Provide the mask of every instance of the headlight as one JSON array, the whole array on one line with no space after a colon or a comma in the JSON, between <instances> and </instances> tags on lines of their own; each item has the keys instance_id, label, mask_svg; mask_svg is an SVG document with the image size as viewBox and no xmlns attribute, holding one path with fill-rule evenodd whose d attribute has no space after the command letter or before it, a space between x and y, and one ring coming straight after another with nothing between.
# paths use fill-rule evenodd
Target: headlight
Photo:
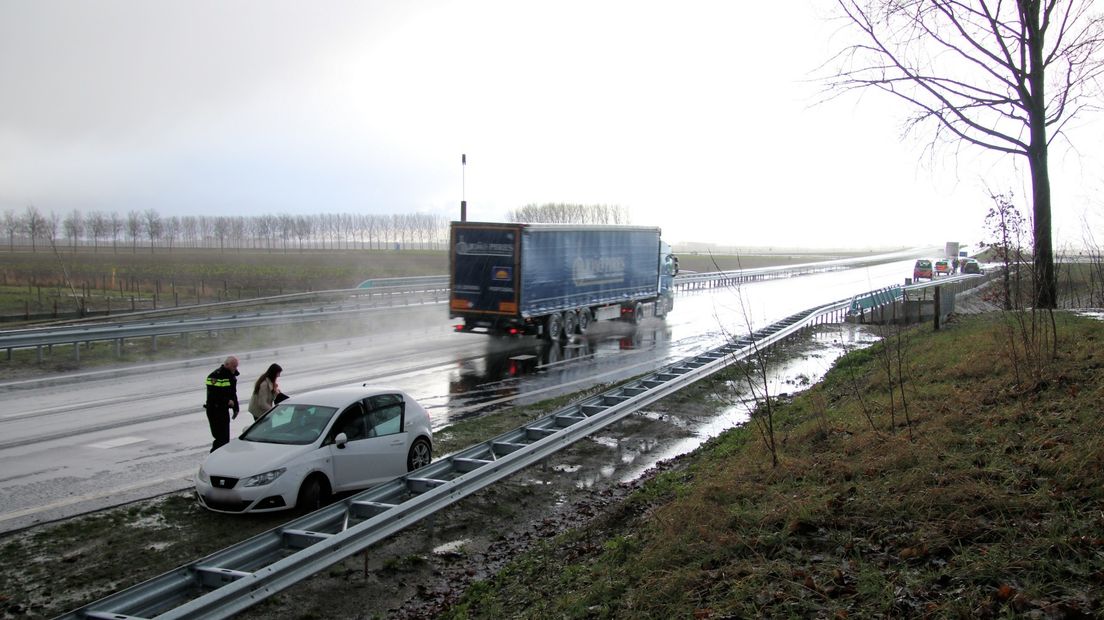
<instances>
[{"instance_id":1,"label":"headlight","mask_svg":"<svg viewBox=\"0 0 1104 620\"><path fill-rule=\"evenodd\" d=\"M204 483L209 484L210 482L209 477L201 465L198 472L198 479Z\"/></svg>"},{"instance_id":2,"label":"headlight","mask_svg":"<svg viewBox=\"0 0 1104 620\"><path fill-rule=\"evenodd\" d=\"M253 487L266 485L271 483L286 471L286 468L281 468L257 475L256 475L246 479L243 483L243 487Z\"/></svg>"}]
</instances>

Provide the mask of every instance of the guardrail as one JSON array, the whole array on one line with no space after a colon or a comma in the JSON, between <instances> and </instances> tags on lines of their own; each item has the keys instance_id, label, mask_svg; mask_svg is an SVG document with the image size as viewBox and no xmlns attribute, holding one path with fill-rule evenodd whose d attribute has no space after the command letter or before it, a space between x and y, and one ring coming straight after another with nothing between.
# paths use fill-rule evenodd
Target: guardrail
<instances>
[{"instance_id":1,"label":"guardrail","mask_svg":"<svg viewBox=\"0 0 1104 620\"><path fill-rule=\"evenodd\" d=\"M816 323L840 319L849 305L849 299L802 312L710 351L671 364L651 374L552 413L540 419L295 520L192 563L65 614L61 618L135 619L156 617L160 619L227 618L349 556L522 469L660 399L791 336Z\"/></svg>"},{"instance_id":2,"label":"guardrail","mask_svg":"<svg viewBox=\"0 0 1104 620\"><path fill-rule=\"evenodd\" d=\"M447 278L443 287L430 281L402 286L379 286L363 289L349 289L280 295L247 302L220 302L189 307L189 311L231 308L235 306L325 300L336 300L315 308L302 308L216 317L165 319L151 322L134 321L105 323L101 320L94 322L87 320L66 322L49 326L0 331L0 349L6 350L7 359L11 361L13 349L36 348L38 362L42 361L42 348L70 344L73 348L73 360L79 363L81 343L113 341L116 356L120 355L124 340L132 338L151 338L153 351L157 349L157 338L164 336L186 336L193 333L338 320L367 311L421 303L442 303L447 296ZM144 311L127 317L142 319L179 312L175 309L170 311Z\"/></svg>"},{"instance_id":3,"label":"guardrail","mask_svg":"<svg viewBox=\"0 0 1104 620\"><path fill-rule=\"evenodd\" d=\"M898 252L809 263L738 270L702 273L698 274L682 273L675 277L675 288L690 289L732 285L752 281L788 277L841 270L925 255L924 249L917 248Z\"/></svg>"},{"instance_id":4,"label":"guardrail","mask_svg":"<svg viewBox=\"0 0 1104 620\"><path fill-rule=\"evenodd\" d=\"M942 306L938 308L933 307L929 310L933 314L938 310L940 318L954 311L955 295L965 290L978 287L996 275L995 270L981 274L962 274L933 279L928 282L899 286L887 287L859 295L854 296L851 300L847 314L849 318L865 323L869 319L878 322L915 322L928 318L922 308L917 304L915 314L906 308L899 309L894 305L902 302L931 303ZM941 295L930 300L927 299L927 292L932 289L949 292L951 296ZM885 306L894 306L890 315L886 317ZM912 292L920 292L920 296L910 297ZM941 305L935 302L940 298L944 301Z\"/></svg>"}]
</instances>

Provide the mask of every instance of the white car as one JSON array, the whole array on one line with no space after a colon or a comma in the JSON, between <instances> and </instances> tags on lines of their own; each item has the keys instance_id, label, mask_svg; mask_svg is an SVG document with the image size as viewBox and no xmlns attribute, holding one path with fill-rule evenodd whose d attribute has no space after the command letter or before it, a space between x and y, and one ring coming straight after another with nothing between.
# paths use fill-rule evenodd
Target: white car
<instances>
[{"instance_id":1,"label":"white car","mask_svg":"<svg viewBox=\"0 0 1104 620\"><path fill-rule=\"evenodd\" d=\"M212 511L231 513L264 512L296 508L313 510L325 504L331 494L363 489L429 464L432 456L432 439L429 417L424 408L401 389L365 386L325 389L296 396L279 403L236 438L208 455L194 479L198 501Z\"/></svg>"}]
</instances>

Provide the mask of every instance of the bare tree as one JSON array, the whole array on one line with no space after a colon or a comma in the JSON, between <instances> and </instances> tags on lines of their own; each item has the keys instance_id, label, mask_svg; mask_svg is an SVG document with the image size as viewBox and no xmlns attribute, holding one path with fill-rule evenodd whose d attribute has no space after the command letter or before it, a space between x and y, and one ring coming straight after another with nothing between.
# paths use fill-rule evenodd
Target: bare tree
<instances>
[{"instance_id":1,"label":"bare tree","mask_svg":"<svg viewBox=\"0 0 1104 620\"><path fill-rule=\"evenodd\" d=\"M164 225L163 238L167 243L167 247L171 253L176 239L181 235L182 229L182 219L177 216L173 216L164 220Z\"/></svg>"},{"instance_id":2,"label":"bare tree","mask_svg":"<svg viewBox=\"0 0 1104 620\"><path fill-rule=\"evenodd\" d=\"M117 245L118 239L124 227L124 223L120 216L113 211L110 216L109 225L112 238L113 253L117 253Z\"/></svg>"},{"instance_id":3,"label":"bare tree","mask_svg":"<svg viewBox=\"0 0 1104 620\"><path fill-rule=\"evenodd\" d=\"M231 223L229 217L222 216L214 217L213 227L212 231L215 239L218 241L220 252L224 251L227 238L230 236Z\"/></svg>"},{"instance_id":4,"label":"bare tree","mask_svg":"<svg viewBox=\"0 0 1104 620\"><path fill-rule=\"evenodd\" d=\"M279 227L279 233L284 253L286 253L288 248L288 242L291 237L295 236L295 217L289 214L282 214L278 217Z\"/></svg>"},{"instance_id":5,"label":"bare tree","mask_svg":"<svg viewBox=\"0 0 1104 620\"><path fill-rule=\"evenodd\" d=\"M623 207L615 205L589 205L558 203L550 203L541 205L531 204L507 212L507 220L513 222L568 223L597 224L627 224L629 219L627 210Z\"/></svg>"},{"instance_id":6,"label":"bare tree","mask_svg":"<svg viewBox=\"0 0 1104 620\"><path fill-rule=\"evenodd\" d=\"M993 237L991 241L982 240L981 245L989 249L1003 266L1002 272L1001 303L1004 310L1022 309L1020 289L1020 266L1024 259L1024 249L1021 243L1024 220L1014 205L1011 191L1007 194L990 193L994 204L985 217L986 228Z\"/></svg>"},{"instance_id":7,"label":"bare tree","mask_svg":"<svg viewBox=\"0 0 1104 620\"><path fill-rule=\"evenodd\" d=\"M88 214L86 220L88 233L93 243L94 252L98 251L98 243L100 239L105 238L108 231L109 225L107 217L101 211L93 211Z\"/></svg>"},{"instance_id":8,"label":"bare tree","mask_svg":"<svg viewBox=\"0 0 1104 620\"><path fill-rule=\"evenodd\" d=\"M366 224L368 239L368 246L371 250L373 238L376 242L376 250L383 246L380 244L382 243L378 236L384 225L379 215L371 214L366 217Z\"/></svg>"},{"instance_id":9,"label":"bare tree","mask_svg":"<svg viewBox=\"0 0 1104 620\"><path fill-rule=\"evenodd\" d=\"M132 253L136 253L138 240L143 236L143 221L142 214L133 210L127 213L125 224L125 232L127 239L132 243Z\"/></svg>"},{"instance_id":10,"label":"bare tree","mask_svg":"<svg viewBox=\"0 0 1104 620\"><path fill-rule=\"evenodd\" d=\"M56 242L61 223L60 217L56 213L50 212L49 216L43 216L40 231L41 238L47 241L56 253Z\"/></svg>"},{"instance_id":11,"label":"bare tree","mask_svg":"<svg viewBox=\"0 0 1104 620\"><path fill-rule=\"evenodd\" d=\"M230 218L230 235L239 251L245 247L245 242L249 235L247 220L242 216L234 216Z\"/></svg>"},{"instance_id":12,"label":"bare tree","mask_svg":"<svg viewBox=\"0 0 1104 620\"><path fill-rule=\"evenodd\" d=\"M313 219L307 216L296 216L294 223L294 234L297 239L300 253L304 251L304 241L309 239L313 233Z\"/></svg>"},{"instance_id":13,"label":"bare tree","mask_svg":"<svg viewBox=\"0 0 1104 620\"><path fill-rule=\"evenodd\" d=\"M217 218L208 216L198 216L197 221L197 227L198 239L200 243L199 247L207 247L210 240L216 237L215 229L217 222Z\"/></svg>"},{"instance_id":14,"label":"bare tree","mask_svg":"<svg viewBox=\"0 0 1104 620\"><path fill-rule=\"evenodd\" d=\"M74 209L70 214L66 216L62 223L65 236L69 239L71 250L75 253L77 244L84 232L85 226L84 218L79 210Z\"/></svg>"},{"instance_id":15,"label":"bare tree","mask_svg":"<svg viewBox=\"0 0 1104 620\"><path fill-rule=\"evenodd\" d=\"M182 217L180 223L180 235L182 244L186 247L198 247L199 222L196 216L187 215Z\"/></svg>"},{"instance_id":16,"label":"bare tree","mask_svg":"<svg viewBox=\"0 0 1104 620\"><path fill-rule=\"evenodd\" d=\"M1033 302L1040 308L1056 308L1056 277L1052 244L1051 197L1048 157L1050 144L1079 113L1091 107L1093 98L1100 93L1104 64L1104 18L1092 12L1094 0L837 0L845 20L861 30L861 41L849 45L834 58L839 63L828 79L830 92L840 93L875 88L905 101L916 110L905 125L909 132L932 126L931 150L943 143L969 144L1004 154L1022 155L1027 158L1032 187L1036 283Z\"/></svg>"},{"instance_id":17,"label":"bare tree","mask_svg":"<svg viewBox=\"0 0 1104 620\"><path fill-rule=\"evenodd\" d=\"M143 222L144 230L149 240L151 253L154 253L155 242L161 238L164 229L162 220L160 214L154 209L147 209L143 214Z\"/></svg>"},{"instance_id":18,"label":"bare tree","mask_svg":"<svg viewBox=\"0 0 1104 620\"><path fill-rule=\"evenodd\" d=\"M32 248L32 252L36 251L36 239L42 235L42 231L45 224L45 219L34 205L28 205L25 211L25 215L23 221L23 228L30 238Z\"/></svg>"},{"instance_id":19,"label":"bare tree","mask_svg":"<svg viewBox=\"0 0 1104 620\"><path fill-rule=\"evenodd\" d=\"M9 238L9 252L14 252L14 236L23 229L23 220L17 215L13 209L8 209L4 211L3 223L4 229Z\"/></svg>"}]
</instances>

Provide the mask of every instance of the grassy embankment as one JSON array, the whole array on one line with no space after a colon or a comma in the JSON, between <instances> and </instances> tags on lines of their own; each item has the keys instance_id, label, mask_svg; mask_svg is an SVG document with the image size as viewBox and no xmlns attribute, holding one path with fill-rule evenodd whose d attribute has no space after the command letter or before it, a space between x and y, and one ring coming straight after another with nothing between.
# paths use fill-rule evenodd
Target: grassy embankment
<instances>
[{"instance_id":1,"label":"grassy embankment","mask_svg":"<svg viewBox=\"0 0 1104 620\"><path fill-rule=\"evenodd\" d=\"M907 421L900 400L891 419L882 345L845 355L823 382L774 410L781 464L774 468L754 426L727 431L673 469L657 476L613 513L541 545L490 580L476 584L448 618L558 617L685 618L816 617L1097 617L1104 612L1104 444L1100 406L1104 399L1104 322L1067 315L1059 316L1059 354L1030 379L1021 355L1013 355L1005 315L989 314L957 319L937 333L925 325L905 333ZM717 377L671 398L701 402L734 377Z\"/></svg>"}]
</instances>

